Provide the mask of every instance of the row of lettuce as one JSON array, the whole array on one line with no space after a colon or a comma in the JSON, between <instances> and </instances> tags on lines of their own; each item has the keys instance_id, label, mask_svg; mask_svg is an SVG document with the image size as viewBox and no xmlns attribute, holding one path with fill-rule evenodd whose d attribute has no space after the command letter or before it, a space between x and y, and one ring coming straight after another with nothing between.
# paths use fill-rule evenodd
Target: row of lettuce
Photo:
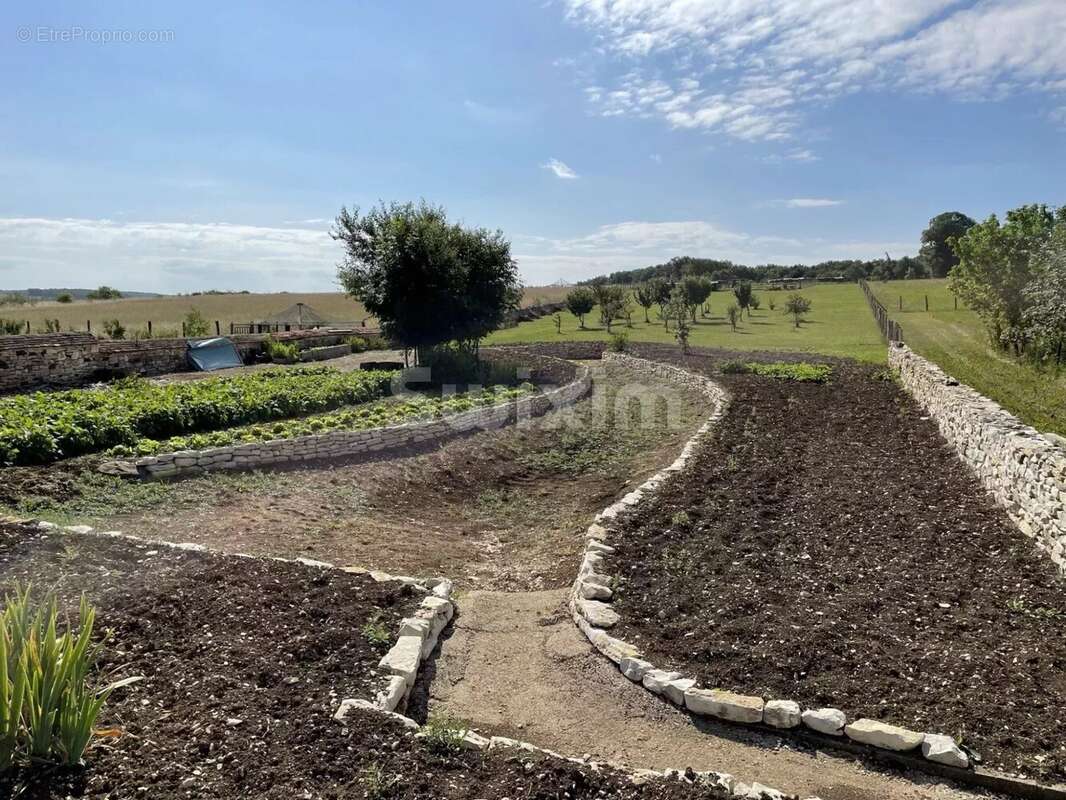
<instances>
[{"instance_id":1,"label":"row of lettuce","mask_svg":"<svg viewBox=\"0 0 1066 800\"><path fill-rule=\"evenodd\" d=\"M444 397L428 397L416 395L406 400L386 401L300 418L170 438L162 441L144 437L134 445L120 445L110 449L107 454L117 457L132 457L187 450L200 450L235 445L284 439L341 430L354 431L438 418L513 400L532 393L535 387L527 383L514 388L499 387Z\"/></svg>"},{"instance_id":2,"label":"row of lettuce","mask_svg":"<svg viewBox=\"0 0 1066 800\"><path fill-rule=\"evenodd\" d=\"M438 417L511 400L534 391L532 384L438 397L415 395L387 399L395 373L387 371L340 372L326 366L268 371L183 383L161 384L137 378L126 379L101 388L38 393L0 398L0 465L45 464L77 456L102 452L124 457L281 439L336 430L358 430Z\"/></svg>"},{"instance_id":3,"label":"row of lettuce","mask_svg":"<svg viewBox=\"0 0 1066 800\"><path fill-rule=\"evenodd\" d=\"M162 384L137 378L123 380L101 388L27 394L0 398L0 465L42 464L122 446L135 448L144 440L156 440L304 416L380 399L388 394L393 373L386 371L340 372L326 366L286 370L272 369L237 376L182 383Z\"/></svg>"}]
</instances>

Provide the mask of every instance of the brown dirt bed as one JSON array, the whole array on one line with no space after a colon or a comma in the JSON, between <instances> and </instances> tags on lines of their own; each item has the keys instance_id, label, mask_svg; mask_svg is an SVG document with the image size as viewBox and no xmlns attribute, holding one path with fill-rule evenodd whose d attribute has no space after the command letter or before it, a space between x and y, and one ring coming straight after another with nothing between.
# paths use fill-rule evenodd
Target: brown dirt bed
<instances>
[{"instance_id":1,"label":"brown dirt bed","mask_svg":"<svg viewBox=\"0 0 1066 800\"><path fill-rule=\"evenodd\" d=\"M624 619L617 634L639 645L655 665L694 674L702 685L844 709L850 719L871 716L915 729L957 735L993 768L1054 783L1066 780L1066 587L1049 559L1012 525L938 434L937 428L895 383L875 368L837 362L831 385L801 384L747 376L715 375L717 358L645 346L642 353L714 375L733 395L730 411L684 476L625 518L603 571L619 577L615 604ZM690 517L688 523L671 521L682 510Z\"/></svg>"},{"instance_id":2,"label":"brown dirt bed","mask_svg":"<svg viewBox=\"0 0 1066 800\"><path fill-rule=\"evenodd\" d=\"M99 723L122 730L120 738L99 740L87 753L87 767L68 771L41 767L0 777L0 796L37 798L277 798L475 798L479 797L572 798L613 797L663 800L720 797L709 789L660 783L638 788L629 786L624 776L594 773L584 766L514 754L438 753L393 722L374 714L356 713L343 726L330 718L341 697L364 694L380 652L358 634L362 623L377 618L391 628L418 599L394 584L377 584L366 577L298 565L171 550L122 540L40 533L8 525L0 526L0 581L33 580L38 587L53 586L70 607L84 591L99 609L99 623L113 631L98 669L108 675L144 675L146 680L114 694Z\"/></svg>"}]
</instances>

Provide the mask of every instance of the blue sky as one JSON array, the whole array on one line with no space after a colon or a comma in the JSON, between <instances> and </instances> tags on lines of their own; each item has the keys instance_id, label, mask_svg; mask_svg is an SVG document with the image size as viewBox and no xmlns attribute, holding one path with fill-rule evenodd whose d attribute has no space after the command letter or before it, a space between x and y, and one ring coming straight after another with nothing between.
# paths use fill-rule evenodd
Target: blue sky
<instances>
[{"instance_id":1,"label":"blue sky","mask_svg":"<svg viewBox=\"0 0 1066 800\"><path fill-rule=\"evenodd\" d=\"M1062 0L580 0L433 3L351 1L332 3L8 3L0 15L0 287L109 284L148 291L185 291L208 288L330 290L340 252L325 232L340 206L425 197L467 223L505 230L528 285L576 279L687 254L759 263L913 254L927 219L950 208L981 218L1025 202L1066 203L1066 3Z\"/></svg>"}]
</instances>

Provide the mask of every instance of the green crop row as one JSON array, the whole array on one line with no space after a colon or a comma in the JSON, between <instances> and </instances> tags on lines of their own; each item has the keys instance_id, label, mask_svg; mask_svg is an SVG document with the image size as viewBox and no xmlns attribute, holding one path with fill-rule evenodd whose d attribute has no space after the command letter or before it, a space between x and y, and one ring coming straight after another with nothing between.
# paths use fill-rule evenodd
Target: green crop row
<instances>
[{"instance_id":1,"label":"green crop row","mask_svg":"<svg viewBox=\"0 0 1066 800\"><path fill-rule=\"evenodd\" d=\"M533 393L535 387L526 383L514 388L507 389L498 387L441 398L416 397L398 402L386 401L302 418L279 421L268 424L251 425L160 440L145 437L133 444L122 444L111 449L108 454L118 457L131 457L186 450L199 450L240 444L284 439L339 430L357 430L382 427L424 419L440 418L481 407L488 407Z\"/></svg>"},{"instance_id":2,"label":"green crop row","mask_svg":"<svg viewBox=\"0 0 1066 800\"><path fill-rule=\"evenodd\" d=\"M0 398L0 465L45 463L123 445L134 446L143 438L156 439L306 415L375 400L387 393L392 373L384 371L339 372L327 366L285 370L265 370L236 376L164 385L137 378L119 381L101 388L37 393Z\"/></svg>"}]
</instances>

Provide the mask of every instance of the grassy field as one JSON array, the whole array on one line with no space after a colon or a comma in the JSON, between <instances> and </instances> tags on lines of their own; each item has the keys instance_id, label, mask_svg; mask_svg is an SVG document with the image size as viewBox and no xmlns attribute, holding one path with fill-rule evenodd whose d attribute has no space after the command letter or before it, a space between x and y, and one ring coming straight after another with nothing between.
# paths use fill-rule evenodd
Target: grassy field
<instances>
[{"instance_id":1,"label":"grassy field","mask_svg":"<svg viewBox=\"0 0 1066 800\"><path fill-rule=\"evenodd\" d=\"M1021 419L1040 430L1066 435L1066 369L1057 375L1050 371L1042 372L991 347L985 330L978 317L960 304L957 310L945 279L870 282L877 296L902 327L904 340L915 351L935 362L955 378L998 402ZM930 308L926 313L926 297Z\"/></svg>"},{"instance_id":2,"label":"grassy field","mask_svg":"<svg viewBox=\"0 0 1066 800\"><path fill-rule=\"evenodd\" d=\"M230 323L245 323L266 319L287 309L297 302L305 303L331 322L358 323L368 317L363 306L341 292L309 293L239 294L134 298L105 301L78 301L68 304L46 301L32 304L0 306L0 318L27 321L33 330L42 329L46 319L58 319L62 329L84 331L90 325L93 332L103 335L104 321L118 319L126 328L128 337L136 330L145 329L151 320L156 336L167 332L179 335L183 318L191 309L197 309L211 325L218 320L222 333L228 333ZM568 290L564 287L528 287L524 292L523 305L562 299Z\"/></svg>"},{"instance_id":3,"label":"grassy field","mask_svg":"<svg viewBox=\"0 0 1066 800\"><path fill-rule=\"evenodd\" d=\"M761 310L744 319L736 332L732 331L723 312L733 301L732 293L716 292L711 295L711 318L701 318L692 328L690 345L744 350L772 350L819 353L879 363L886 361L886 349L861 291L856 284L824 284L810 287L801 292L812 301L812 310L801 327L796 330L791 319L781 311L789 292L757 289L762 303ZM579 329L578 320L566 311L562 313L562 331L558 334L551 316L497 332L487 342L493 344L563 340L605 340L609 335L598 323L598 310L586 316L587 331ZM674 342L674 331L665 331L661 322L656 321L656 309L651 310L651 324L645 323L643 310L638 307L633 316L633 328L615 324L614 331L625 331L633 341ZM768 303L773 298L776 310L769 310Z\"/></svg>"}]
</instances>

